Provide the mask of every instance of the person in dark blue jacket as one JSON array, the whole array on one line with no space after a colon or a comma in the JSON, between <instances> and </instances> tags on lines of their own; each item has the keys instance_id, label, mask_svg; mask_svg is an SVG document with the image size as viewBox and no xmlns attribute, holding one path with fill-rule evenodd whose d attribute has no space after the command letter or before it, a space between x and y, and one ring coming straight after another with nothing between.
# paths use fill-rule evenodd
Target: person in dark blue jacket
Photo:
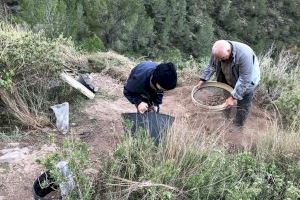
<instances>
[{"instance_id":1,"label":"person in dark blue jacket","mask_svg":"<svg viewBox=\"0 0 300 200\"><path fill-rule=\"evenodd\" d=\"M125 96L131 103L135 105L139 113L143 113L148 111L152 111L159 112L159 106L162 102L164 91L170 90L175 88L177 84L177 74L175 65L171 62L167 63L160 63L148 61L139 64L134 68L133 68L125 85L123 92Z\"/></svg>"}]
</instances>

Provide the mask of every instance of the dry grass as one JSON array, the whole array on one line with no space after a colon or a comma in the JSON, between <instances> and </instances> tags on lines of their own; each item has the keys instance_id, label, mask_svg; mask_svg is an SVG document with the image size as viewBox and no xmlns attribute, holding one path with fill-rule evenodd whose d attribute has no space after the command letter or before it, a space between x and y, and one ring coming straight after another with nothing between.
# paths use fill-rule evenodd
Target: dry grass
<instances>
[{"instance_id":1,"label":"dry grass","mask_svg":"<svg viewBox=\"0 0 300 200\"><path fill-rule=\"evenodd\" d=\"M204 128L205 122L201 125L197 127L185 120L180 120L175 123L162 143L154 150L150 148L147 139L138 142L131 137L122 143L118 153L125 153L121 160L117 159L115 165L112 165L107 172L108 179L101 179L97 180L107 189L102 192L112 199L130 199L137 194L142 194L138 198L143 199L154 198L152 197L161 198L166 194L172 194L172 199L189 199L193 193L192 190L204 191L202 197L209 195L213 196L215 186L221 181L229 190L231 185L238 185L241 180L247 182L247 178L240 176L244 173L241 166L235 165L238 163L245 165L244 161L249 162L247 166L259 170L256 165L261 162L266 166L274 160L279 162L282 156L299 155L300 138L298 133L282 134L276 124L270 124L265 134L259 133L257 140L256 148L245 148L236 154L228 154L226 145L223 138L226 134L227 124L223 123L219 124L217 129L212 133L207 133ZM189 181L194 181L203 188L191 185L186 182L179 183L181 179L185 179ZM207 183L198 182L192 177L197 177ZM142 172L135 177L139 171L135 167L141 167ZM174 173L174 177L170 178L167 173ZM130 173L129 177L124 178L124 173ZM262 174L254 172L255 176L263 176ZM112 167L116 168L116 171L110 171ZM229 175L223 174L228 169ZM99 195L102 191L96 189ZM248 152L254 150L253 154ZM220 190L225 189L220 186ZM213 193L208 195L208 191Z\"/></svg>"},{"instance_id":2,"label":"dry grass","mask_svg":"<svg viewBox=\"0 0 300 200\"><path fill-rule=\"evenodd\" d=\"M196 85L199 81L199 69L195 66L191 66L187 67L182 69L183 70L178 70L178 86L192 85Z\"/></svg>"},{"instance_id":3,"label":"dry grass","mask_svg":"<svg viewBox=\"0 0 300 200\"><path fill-rule=\"evenodd\" d=\"M95 72L101 72L110 76L113 78L123 82L127 80L129 74L132 68L135 67L136 63L128 58L112 51L107 51L109 52L101 52L87 56L88 59L92 69Z\"/></svg>"},{"instance_id":4,"label":"dry grass","mask_svg":"<svg viewBox=\"0 0 300 200\"><path fill-rule=\"evenodd\" d=\"M65 70L69 71L69 73L75 73L79 70L85 69L88 65L88 60L85 55L84 55L69 47L65 45L61 45L60 48L62 57L65 63Z\"/></svg>"},{"instance_id":5,"label":"dry grass","mask_svg":"<svg viewBox=\"0 0 300 200\"><path fill-rule=\"evenodd\" d=\"M300 157L300 131L290 131L282 130L278 124L277 123L278 120L274 120L272 124L270 124L269 128L268 126L265 133L260 133L256 144L256 150L259 156L265 158L284 157L290 155L296 155L299 159Z\"/></svg>"},{"instance_id":6,"label":"dry grass","mask_svg":"<svg viewBox=\"0 0 300 200\"><path fill-rule=\"evenodd\" d=\"M190 150L196 150L200 152L207 152L212 151L219 148L220 144L222 143L222 139L225 133L225 131L228 125L221 123L216 129L213 133L208 133L205 129L205 121L201 122L201 124L196 126L192 124L186 119L180 119L174 123L173 127L169 130L165 140L166 150L165 154L170 158L177 159Z\"/></svg>"},{"instance_id":7,"label":"dry grass","mask_svg":"<svg viewBox=\"0 0 300 200\"><path fill-rule=\"evenodd\" d=\"M262 83L263 85L269 83L265 81L282 79L284 80L289 79L293 80L299 76L300 61L297 56L290 51L284 50L281 51L277 58L279 59L275 60L271 56L273 53L273 48L271 48L267 53L261 56L260 55L259 62L262 75ZM280 88L283 85L277 84L279 85L275 85ZM273 91L271 92L275 92L277 91Z\"/></svg>"},{"instance_id":8,"label":"dry grass","mask_svg":"<svg viewBox=\"0 0 300 200\"><path fill-rule=\"evenodd\" d=\"M296 55L291 53L291 51L283 50L279 53L278 58L279 59L275 60L271 57L274 51L273 47L271 47L266 54L262 55L259 57L259 61L260 67L262 72L270 72L271 69L273 73L274 71L274 74L270 73L267 73L271 75L283 76L282 78L285 78L286 73L295 62L296 59L297 61L297 57Z\"/></svg>"},{"instance_id":9,"label":"dry grass","mask_svg":"<svg viewBox=\"0 0 300 200\"><path fill-rule=\"evenodd\" d=\"M2 106L6 108L7 115L16 117L18 123L26 127L35 128L42 127L50 123L44 112L47 112L50 103L47 98L47 95L52 83L57 81L56 75L63 67L63 62L60 55L59 46L62 43L63 39L50 41L41 34L35 34L21 27L10 25L11 24L0 23L0 31L1 39L0 43L1 49L1 66L0 73L1 85L0 91L1 95L0 98Z\"/></svg>"},{"instance_id":10,"label":"dry grass","mask_svg":"<svg viewBox=\"0 0 300 200\"><path fill-rule=\"evenodd\" d=\"M27 126L31 128L35 128L44 127L44 126L50 124L49 119L45 116L41 115L41 113L35 112L30 112L29 109L28 105L24 102L22 98L19 94L17 90L13 90L13 94L2 89L0 89L0 97L4 104L10 111L22 124Z\"/></svg>"},{"instance_id":11,"label":"dry grass","mask_svg":"<svg viewBox=\"0 0 300 200\"><path fill-rule=\"evenodd\" d=\"M120 196L117 198L126 200L130 198L131 193L142 190L147 188L156 187L164 188L164 189L172 191L178 194L178 195L182 195L184 192L183 190L169 185L157 183L153 183L152 181L141 181L143 182L134 181L122 178L115 176L113 176L112 179L114 179L115 182L117 182L116 184L112 183L107 183L107 187L115 187L115 186L119 187L123 187L124 189L119 192ZM148 196L144 196L145 200L147 197Z\"/></svg>"},{"instance_id":12,"label":"dry grass","mask_svg":"<svg viewBox=\"0 0 300 200\"><path fill-rule=\"evenodd\" d=\"M228 136L231 125L225 121L216 123L215 131L208 132L205 128L207 120L204 120L196 125L192 124L186 119L181 119L176 121L168 132L162 145L164 146L164 155L169 159L175 160L180 162L181 158L183 158L186 153L190 151L197 151L203 153L209 154L219 150L230 150L226 138ZM254 151L259 157L266 158L276 158L292 154L300 157L300 131L287 131L280 128L279 120L269 118L269 123L267 123L265 129L255 133L244 131L244 133L238 133L232 136L243 138L245 139L238 140L235 145L244 147L240 150L247 151Z\"/></svg>"}]
</instances>

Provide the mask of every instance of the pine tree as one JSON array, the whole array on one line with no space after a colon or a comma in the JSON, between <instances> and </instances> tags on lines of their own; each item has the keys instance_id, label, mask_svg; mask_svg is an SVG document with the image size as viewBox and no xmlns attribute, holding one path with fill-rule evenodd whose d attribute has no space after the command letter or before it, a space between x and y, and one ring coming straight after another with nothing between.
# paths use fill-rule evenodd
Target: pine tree
<instances>
[{"instance_id":1,"label":"pine tree","mask_svg":"<svg viewBox=\"0 0 300 200\"><path fill-rule=\"evenodd\" d=\"M18 14L17 17L20 21L24 21L31 26L32 29L36 31L44 31L48 36L52 38L57 37L62 34L66 37L72 37L75 41L80 39L87 28L84 24L83 9L82 0L50 0L52 1L44 0L26 0L21 2L20 6L21 10Z\"/></svg>"},{"instance_id":2,"label":"pine tree","mask_svg":"<svg viewBox=\"0 0 300 200\"><path fill-rule=\"evenodd\" d=\"M142 1L130 0L117 0L113 1L107 0L86 0L85 4L87 17L87 21L86 21L89 26L91 31L95 32L103 41L108 48L115 48L118 50L128 50L128 44L127 42L131 43L131 41L128 37L132 36L131 32L134 30L138 22L141 23L139 18L139 14L143 12L144 9ZM147 24L148 18L144 18Z\"/></svg>"}]
</instances>

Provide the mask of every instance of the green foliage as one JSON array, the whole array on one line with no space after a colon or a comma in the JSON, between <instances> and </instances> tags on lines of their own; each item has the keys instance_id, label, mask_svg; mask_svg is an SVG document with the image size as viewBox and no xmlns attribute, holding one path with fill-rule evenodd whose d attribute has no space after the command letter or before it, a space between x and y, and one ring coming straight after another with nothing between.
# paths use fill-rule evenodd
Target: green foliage
<instances>
[{"instance_id":1,"label":"green foliage","mask_svg":"<svg viewBox=\"0 0 300 200\"><path fill-rule=\"evenodd\" d=\"M33 34L29 32L6 31L2 29L0 32L0 39L2 48L0 60L1 64L0 74L1 80L1 86L8 88L14 85L18 84L19 81L24 80L24 73L26 73L26 80L34 81L35 78L40 79L42 78L47 79L48 76L54 77L61 69L62 71L63 62L60 57L59 52L59 44L65 41L61 38L51 40L47 39L40 34Z\"/></svg>"},{"instance_id":2,"label":"green foliage","mask_svg":"<svg viewBox=\"0 0 300 200\"><path fill-rule=\"evenodd\" d=\"M87 16L86 22L89 24L90 30L101 38L107 48L110 49L112 48L119 51L124 52L129 52L133 51L137 52L142 51L146 48L151 40L153 34L152 31L153 23L151 19L146 16L144 9L143 4L141 0L137 1L133 0L120 0L114 1L104 0L87 0L84 5L85 5Z\"/></svg>"},{"instance_id":3,"label":"green foliage","mask_svg":"<svg viewBox=\"0 0 300 200\"><path fill-rule=\"evenodd\" d=\"M118 0L114 1L108 0L55 0L51 1L41 0L27 0L20 3L21 10L17 14L18 21L28 23L33 30L43 31L50 37L54 38L61 34L67 37L71 37L80 44L95 35L103 41L106 49L112 49L133 54L141 54L151 57L160 57L160 53L169 48L175 48L181 51L184 57L191 55L197 58L209 54L213 40L218 39L231 39L246 42L258 52L262 52L275 41L278 49L299 43L298 36L300 26L298 22L300 17L299 1L295 0L275 1L258 0L252 1L225 0L227 1L168 0L164 1L158 0L145 1L141 0Z\"/></svg>"},{"instance_id":4,"label":"green foliage","mask_svg":"<svg viewBox=\"0 0 300 200\"><path fill-rule=\"evenodd\" d=\"M282 51L279 55L277 59L273 59L268 56L261 58L261 83L259 87L258 96L258 102L263 106L274 104L281 115L281 117L285 126L291 129L299 130L300 115L299 111L300 99L299 78L300 74L297 60L297 56L293 55L288 51Z\"/></svg>"},{"instance_id":5,"label":"green foliage","mask_svg":"<svg viewBox=\"0 0 300 200\"><path fill-rule=\"evenodd\" d=\"M0 132L0 142L6 142L4 143L13 142L17 142L25 139L24 138L28 137L22 133L16 126L15 129L8 132L9 131L4 132Z\"/></svg>"},{"instance_id":6,"label":"green foliage","mask_svg":"<svg viewBox=\"0 0 300 200\"><path fill-rule=\"evenodd\" d=\"M105 49L104 45L102 41L98 36L94 35L92 37L84 39L81 43L81 48L86 51L90 53L100 51L106 50Z\"/></svg>"},{"instance_id":7,"label":"green foliage","mask_svg":"<svg viewBox=\"0 0 300 200\"><path fill-rule=\"evenodd\" d=\"M164 59L163 60L175 63L177 63L183 60L182 54L180 50L175 48L169 48L162 52L160 58Z\"/></svg>"},{"instance_id":8,"label":"green foliage","mask_svg":"<svg viewBox=\"0 0 300 200\"><path fill-rule=\"evenodd\" d=\"M292 129L299 130L300 126L300 93L299 82L298 84L292 85L288 88L284 88L280 96L275 102L279 109L281 114L283 115L284 120L291 130Z\"/></svg>"},{"instance_id":9,"label":"green foliage","mask_svg":"<svg viewBox=\"0 0 300 200\"><path fill-rule=\"evenodd\" d=\"M93 192L92 187L92 183L91 178L86 175L85 171L90 165L88 158L88 151L87 146L85 143L78 141L74 141L70 138L64 140L63 148L60 153L54 153L50 154L44 159L38 162L47 170L50 170L50 174L54 179L56 184L58 185L66 181L66 177L64 177L56 166L59 161L67 161L69 170L70 170L75 181L75 189L67 196L66 200L73 200L78 199L87 200L92 199L92 194ZM47 181L44 185L45 186L47 185Z\"/></svg>"},{"instance_id":10,"label":"green foliage","mask_svg":"<svg viewBox=\"0 0 300 200\"><path fill-rule=\"evenodd\" d=\"M32 29L36 31L43 31L48 37L55 38L62 34L66 37L71 37L75 40L80 40L86 32L87 30L86 24L84 23L83 8L81 1L75 0L54 0L50 1L44 0L28 0L24 1L20 1L20 6L21 10L17 15L17 21L21 22L24 21L29 24Z\"/></svg>"},{"instance_id":11,"label":"green foliage","mask_svg":"<svg viewBox=\"0 0 300 200\"><path fill-rule=\"evenodd\" d=\"M124 137L114 153L113 158L107 161L99 178L99 183L101 186L101 190L96 190L97 198L120 199L123 195L131 199L179 199L183 198L192 199L278 199L299 198L299 188L300 184L299 180L299 167L295 159L277 158L274 160L269 158L264 159L249 152L242 152L235 155L229 154L222 150L212 150L205 152L191 148L183 150L181 156L171 157L167 154L168 150L164 143L156 147L152 140L143 133L135 138L128 136Z\"/></svg>"},{"instance_id":12,"label":"green foliage","mask_svg":"<svg viewBox=\"0 0 300 200\"><path fill-rule=\"evenodd\" d=\"M148 55L152 53L153 52L152 48L153 40L155 34L153 28L154 24L153 19L149 18L151 17L146 16L144 9L139 15L136 23L134 28L128 33L128 36L122 36L122 41L125 43L123 51L130 52L134 52L143 54Z\"/></svg>"},{"instance_id":13,"label":"green foliage","mask_svg":"<svg viewBox=\"0 0 300 200\"><path fill-rule=\"evenodd\" d=\"M1 48L0 63L0 84L1 100L0 105L6 108L7 116L13 116L23 125L33 127L46 124L47 120L45 115L53 102L47 97L52 87L59 84L59 74L61 73L66 62L63 56L63 45L69 46L71 49L72 44L70 41L61 37L54 39L50 39L41 33L33 33L29 31L20 30L14 27L2 23L0 26L0 44Z\"/></svg>"},{"instance_id":14,"label":"green foliage","mask_svg":"<svg viewBox=\"0 0 300 200\"><path fill-rule=\"evenodd\" d=\"M15 74L13 69L8 70L4 69L1 73L0 80L0 87L2 87L9 90L10 89L11 89L13 82L13 80L12 79Z\"/></svg>"}]
</instances>

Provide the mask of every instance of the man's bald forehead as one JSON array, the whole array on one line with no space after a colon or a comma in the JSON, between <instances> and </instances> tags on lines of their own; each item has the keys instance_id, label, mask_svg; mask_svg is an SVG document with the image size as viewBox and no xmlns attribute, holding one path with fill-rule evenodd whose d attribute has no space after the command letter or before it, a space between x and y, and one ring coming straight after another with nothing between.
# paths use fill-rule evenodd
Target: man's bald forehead
<instances>
[{"instance_id":1,"label":"man's bald forehead","mask_svg":"<svg viewBox=\"0 0 300 200\"><path fill-rule=\"evenodd\" d=\"M212 48L212 52L214 55L218 55L222 54L221 55L227 52L231 47L229 43L230 42L228 42L225 40L219 40L215 42Z\"/></svg>"}]
</instances>

